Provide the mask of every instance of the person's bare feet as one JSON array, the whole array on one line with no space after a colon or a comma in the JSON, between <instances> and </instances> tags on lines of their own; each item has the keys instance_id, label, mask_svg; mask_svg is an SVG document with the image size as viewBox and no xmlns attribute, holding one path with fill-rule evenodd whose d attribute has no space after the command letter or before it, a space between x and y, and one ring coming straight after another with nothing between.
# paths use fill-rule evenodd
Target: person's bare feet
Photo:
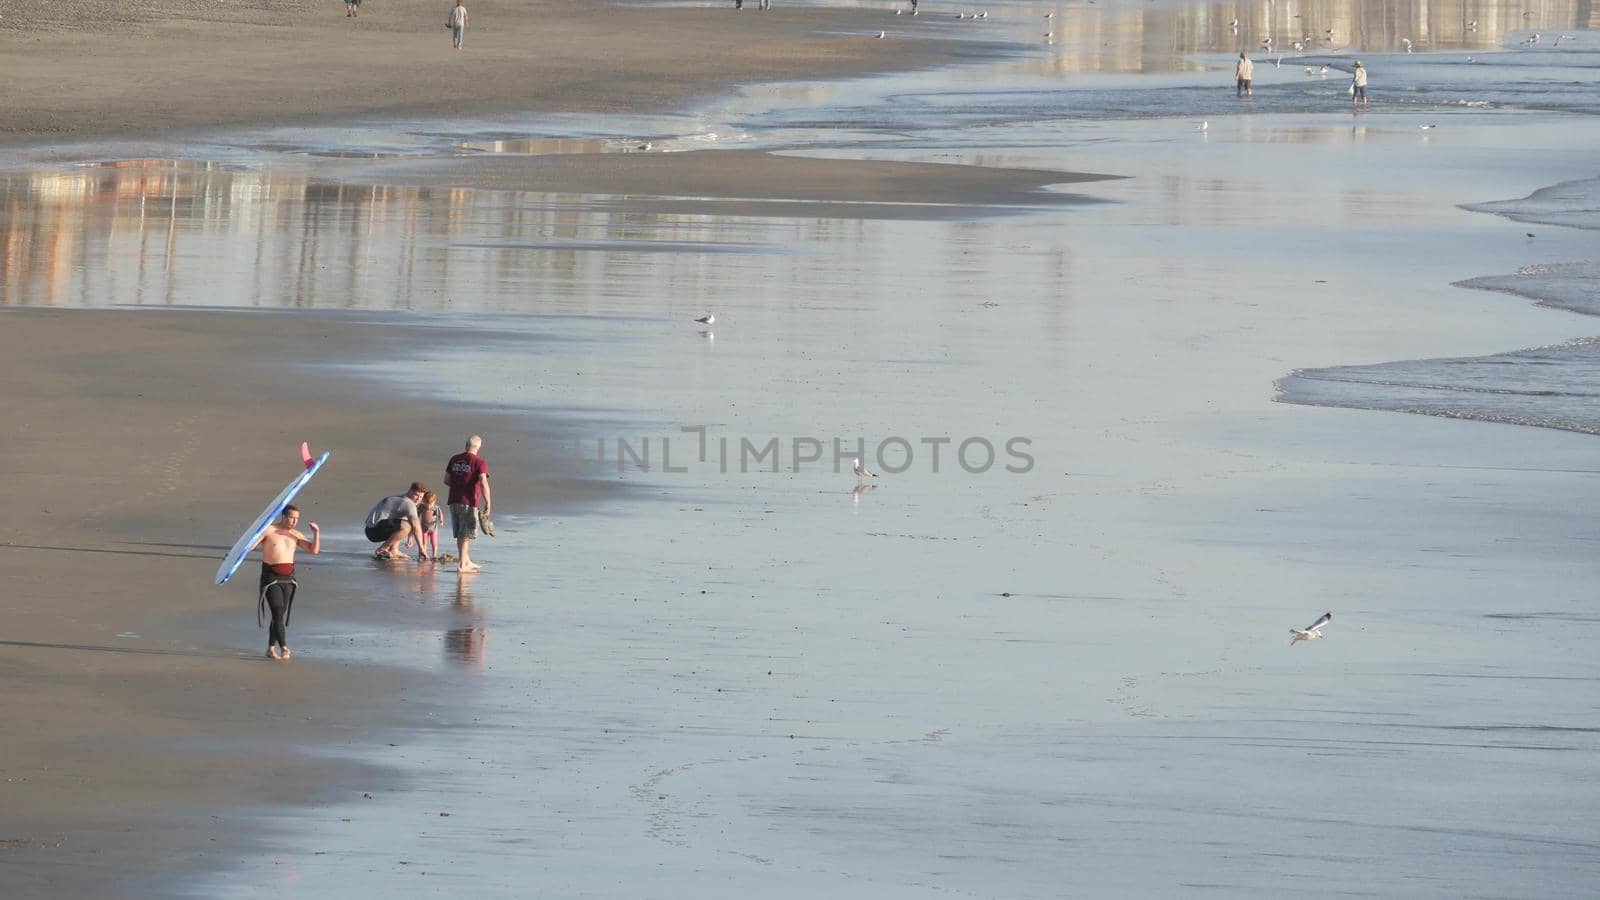
<instances>
[{"instance_id":1,"label":"person's bare feet","mask_svg":"<svg viewBox=\"0 0 1600 900\"><path fill-rule=\"evenodd\" d=\"M459 567L459 571L463 573L470 573L479 571L481 567L478 564L469 562L462 562Z\"/></svg>"},{"instance_id":2,"label":"person's bare feet","mask_svg":"<svg viewBox=\"0 0 1600 900\"><path fill-rule=\"evenodd\" d=\"M281 659L286 660L292 658L292 651L287 646L283 646L281 652Z\"/></svg>"},{"instance_id":3,"label":"person's bare feet","mask_svg":"<svg viewBox=\"0 0 1600 900\"><path fill-rule=\"evenodd\" d=\"M282 658L279 654L278 649L276 645L269 645L266 655L272 659L277 660Z\"/></svg>"}]
</instances>

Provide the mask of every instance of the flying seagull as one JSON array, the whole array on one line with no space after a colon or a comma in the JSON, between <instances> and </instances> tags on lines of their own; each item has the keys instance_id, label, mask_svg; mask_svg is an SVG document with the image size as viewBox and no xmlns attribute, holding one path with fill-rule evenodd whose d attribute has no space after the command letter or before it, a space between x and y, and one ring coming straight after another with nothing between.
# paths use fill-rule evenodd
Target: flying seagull
<instances>
[{"instance_id":1,"label":"flying seagull","mask_svg":"<svg viewBox=\"0 0 1600 900\"><path fill-rule=\"evenodd\" d=\"M853 458L853 471L859 478L863 479L867 477L878 477L876 473L872 472L864 467L859 458Z\"/></svg>"},{"instance_id":2,"label":"flying seagull","mask_svg":"<svg viewBox=\"0 0 1600 900\"><path fill-rule=\"evenodd\" d=\"M1310 626L1304 629L1290 628L1291 637L1290 646L1302 640L1314 640L1322 637L1321 629L1330 623L1332 618L1331 611L1321 616Z\"/></svg>"},{"instance_id":3,"label":"flying seagull","mask_svg":"<svg viewBox=\"0 0 1600 900\"><path fill-rule=\"evenodd\" d=\"M714 324L715 320L715 316L712 313L704 316L696 318L694 321L699 324L710 326Z\"/></svg>"}]
</instances>

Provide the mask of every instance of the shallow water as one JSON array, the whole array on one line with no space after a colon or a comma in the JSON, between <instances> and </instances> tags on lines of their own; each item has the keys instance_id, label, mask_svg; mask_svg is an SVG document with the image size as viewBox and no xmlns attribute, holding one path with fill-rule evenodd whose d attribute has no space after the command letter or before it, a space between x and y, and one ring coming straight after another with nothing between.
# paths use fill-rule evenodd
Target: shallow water
<instances>
[{"instance_id":1,"label":"shallow water","mask_svg":"<svg viewBox=\"0 0 1600 900\"><path fill-rule=\"evenodd\" d=\"M1026 60L1016 67L887 79L872 91L916 100L888 135L858 83L779 87L678 116L509 132L504 122L449 133L429 122L360 131L250 134L203 148L217 163L20 170L0 181L4 302L387 310L443 328L493 329L497 340L469 355L428 354L424 384L470 384L483 401L559 425L549 452L574 438L585 474L631 487L578 515L502 508L481 576L361 568L359 535L329 528L330 559L350 567L296 626L302 655L412 664L438 676L436 724L369 753L409 776L407 789L267 818L270 845L222 877L182 886L193 896L340 896L389 890L453 895L998 896L1341 893L1404 896L1585 896L1600 866L1600 796L1586 765L1596 749L1592 505L1600 486L1588 435L1273 403L1273 381L1293 369L1548 346L1583 334L1587 322L1453 281L1583 258L1592 236L1551 226L1530 246L1523 225L1457 207L1591 176L1600 123L1585 116L1494 107L1461 110L1426 132L1409 106L1315 112L1315 86L1285 87L1305 108L1244 107L1195 132L1183 62L1150 77L1150 118L1083 121L1070 90L1051 100ZM363 164L309 152L458 153L470 142L638 136L1132 175L1080 188L1107 203L972 221L725 217L637 212L586 197L342 186L324 167ZM996 446L996 465L970 473L953 457L969 438ZM833 455L833 440L883 474L865 491ZM1288 648L1286 632L1330 609L1326 640ZM1019 436L1033 468L1006 473L1005 442ZM818 441L824 458L795 466L796 439ZM738 462L778 438L779 464ZM653 457L616 468L618 441ZM707 310L719 319L711 335L689 321ZM341 374L393 383L378 366ZM1542 379L1532 362L1501 367Z\"/></svg>"}]
</instances>

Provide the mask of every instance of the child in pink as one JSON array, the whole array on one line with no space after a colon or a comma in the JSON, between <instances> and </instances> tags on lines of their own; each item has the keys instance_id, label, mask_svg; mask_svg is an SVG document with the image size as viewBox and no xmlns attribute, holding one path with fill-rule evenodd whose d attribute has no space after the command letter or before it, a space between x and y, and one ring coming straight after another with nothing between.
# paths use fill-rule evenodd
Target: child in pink
<instances>
[{"instance_id":1,"label":"child in pink","mask_svg":"<svg viewBox=\"0 0 1600 900\"><path fill-rule=\"evenodd\" d=\"M438 559L437 534L442 521L442 513L437 501L437 492L427 491L418 507L418 516L422 531L419 542L419 548L424 549L430 559Z\"/></svg>"}]
</instances>

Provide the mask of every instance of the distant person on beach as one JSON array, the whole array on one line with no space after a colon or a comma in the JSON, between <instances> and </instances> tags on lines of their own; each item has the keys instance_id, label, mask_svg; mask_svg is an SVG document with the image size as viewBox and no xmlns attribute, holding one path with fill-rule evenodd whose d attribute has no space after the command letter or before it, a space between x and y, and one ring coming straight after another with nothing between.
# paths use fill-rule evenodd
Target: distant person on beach
<instances>
[{"instance_id":1,"label":"distant person on beach","mask_svg":"<svg viewBox=\"0 0 1600 900\"><path fill-rule=\"evenodd\" d=\"M258 627L261 623L263 607L270 609L271 619L267 657L287 660L293 655L286 641L286 630L298 585L295 575L295 553L300 548L316 556L320 551L320 527L315 523L307 523L312 535L309 539L297 529L300 516L300 509L292 504L284 507L278 519L270 525L256 544L263 551L258 603Z\"/></svg>"},{"instance_id":2,"label":"distant person on beach","mask_svg":"<svg viewBox=\"0 0 1600 900\"><path fill-rule=\"evenodd\" d=\"M357 16L361 0L346 0L347 13L347 17L355 17Z\"/></svg>"},{"instance_id":3,"label":"distant person on beach","mask_svg":"<svg viewBox=\"0 0 1600 900\"><path fill-rule=\"evenodd\" d=\"M1352 108L1356 107L1358 103L1363 107L1367 106L1367 100L1366 91L1368 82L1367 73L1361 62L1358 60L1354 62L1353 73L1353 79L1351 88Z\"/></svg>"},{"instance_id":4,"label":"distant person on beach","mask_svg":"<svg viewBox=\"0 0 1600 900\"><path fill-rule=\"evenodd\" d=\"M365 521L365 534L369 541L380 545L373 555L375 559L410 560L400 545L410 537L419 540L419 557L426 559L428 554L420 542L422 531L417 504L426 494L425 485L414 481L406 492L382 498L369 512Z\"/></svg>"},{"instance_id":5,"label":"distant person on beach","mask_svg":"<svg viewBox=\"0 0 1600 900\"><path fill-rule=\"evenodd\" d=\"M461 49L463 43L464 33L468 19L468 13L464 6L464 0L456 0L456 4L450 11L446 25L451 30L453 49Z\"/></svg>"},{"instance_id":6,"label":"distant person on beach","mask_svg":"<svg viewBox=\"0 0 1600 900\"><path fill-rule=\"evenodd\" d=\"M490 467L479 453L483 439L477 434L467 438L464 451L453 456L447 463L444 480L449 487L448 504L451 515L452 531L458 546L459 571L472 572L481 568L470 559L470 542L476 538L480 530L480 517L487 518L490 514L492 505L489 481Z\"/></svg>"},{"instance_id":7,"label":"distant person on beach","mask_svg":"<svg viewBox=\"0 0 1600 900\"><path fill-rule=\"evenodd\" d=\"M1253 73L1253 63L1247 56L1245 52L1241 51L1235 72L1236 82L1236 97L1253 97L1252 85Z\"/></svg>"}]
</instances>

